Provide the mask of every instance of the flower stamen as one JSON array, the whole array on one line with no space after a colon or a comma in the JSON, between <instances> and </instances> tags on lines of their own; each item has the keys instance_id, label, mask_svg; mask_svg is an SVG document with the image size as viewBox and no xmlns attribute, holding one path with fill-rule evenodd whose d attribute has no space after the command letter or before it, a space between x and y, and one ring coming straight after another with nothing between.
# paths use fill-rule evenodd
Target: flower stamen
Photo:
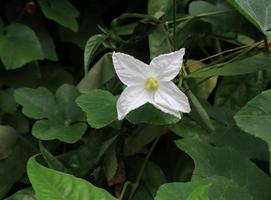
<instances>
[{"instance_id":1,"label":"flower stamen","mask_svg":"<svg viewBox=\"0 0 271 200\"><path fill-rule=\"evenodd\" d=\"M155 90L158 89L159 85L159 83L157 79L158 78L153 77L149 77L146 82L145 85L145 89L150 90L151 89Z\"/></svg>"}]
</instances>

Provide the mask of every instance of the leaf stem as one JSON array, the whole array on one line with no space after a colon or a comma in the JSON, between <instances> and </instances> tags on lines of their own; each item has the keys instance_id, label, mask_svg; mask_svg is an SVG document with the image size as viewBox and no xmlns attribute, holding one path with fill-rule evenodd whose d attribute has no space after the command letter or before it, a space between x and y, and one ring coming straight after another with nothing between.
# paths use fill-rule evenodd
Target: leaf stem
<instances>
[{"instance_id":1,"label":"leaf stem","mask_svg":"<svg viewBox=\"0 0 271 200\"><path fill-rule=\"evenodd\" d=\"M237 47L223 51L220 52L210 56L204 58L198 61L194 62L191 64L185 67L187 67L187 68L191 66L196 65L204 61L220 56L226 53L228 53L239 50L246 48L254 48L261 44L264 41L260 41L260 42L255 43L251 45L245 45Z\"/></svg>"},{"instance_id":2,"label":"leaf stem","mask_svg":"<svg viewBox=\"0 0 271 200\"><path fill-rule=\"evenodd\" d=\"M175 18L177 19L175 20L174 19L171 21L167 21L167 23L172 24L173 22L173 24L176 22L174 21L179 22L191 19L197 17L202 17L214 15L223 14L228 12L232 12L235 10L231 9L228 9L230 10L218 11L204 13L197 15L190 15L183 17L179 18Z\"/></svg>"}]
</instances>

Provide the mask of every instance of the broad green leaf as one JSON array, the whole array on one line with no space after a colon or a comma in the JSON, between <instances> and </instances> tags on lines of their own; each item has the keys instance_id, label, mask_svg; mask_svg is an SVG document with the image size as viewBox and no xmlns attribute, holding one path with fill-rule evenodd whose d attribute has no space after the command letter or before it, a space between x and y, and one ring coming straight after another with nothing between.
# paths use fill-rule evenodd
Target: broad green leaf
<instances>
[{"instance_id":1,"label":"broad green leaf","mask_svg":"<svg viewBox=\"0 0 271 200\"><path fill-rule=\"evenodd\" d=\"M261 93L266 87L269 81L270 81L271 75L270 71L260 71L256 73L241 76L227 77L223 77L223 78L218 86L217 91L215 95L215 105L218 106L223 107L221 106L227 107L233 111L234 112L238 111L241 107L242 107L250 100L257 95Z\"/></svg>"},{"instance_id":2,"label":"broad green leaf","mask_svg":"<svg viewBox=\"0 0 271 200\"><path fill-rule=\"evenodd\" d=\"M237 183L241 187L247 190L250 194L255 200L267 200L271 198L270 188L271 186L271 178L262 171L252 162L237 151L231 148L221 148L212 146L206 143L200 141L196 139L187 138L180 140L176 141L177 146L184 151L194 159L195 165L194 176L193 174L192 180L200 180L205 177L216 176L223 176L228 178Z\"/></svg>"},{"instance_id":3,"label":"broad green leaf","mask_svg":"<svg viewBox=\"0 0 271 200\"><path fill-rule=\"evenodd\" d=\"M230 147L236 150L240 153L241 153L246 157L249 159L265 160L266 162L269 158L268 151L268 147L267 143L259 138L255 137L252 135L248 134L237 127L233 126L234 127L230 127L220 128L213 132L210 137L210 141L217 146L224 147Z\"/></svg>"},{"instance_id":4,"label":"broad green leaf","mask_svg":"<svg viewBox=\"0 0 271 200\"><path fill-rule=\"evenodd\" d=\"M1 160L0 161L0 199L3 199L7 193L13 185L14 184L22 178L25 173L27 160L30 156L34 154L36 150L32 148L35 146L30 141L25 138L18 138L17 142L13 147L12 153L10 154L8 158Z\"/></svg>"},{"instance_id":5,"label":"broad green leaf","mask_svg":"<svg viewBox=\"0 0 271 200\"><path fill-rule=\"evenodd\" d=\"M48 89L41 87L36 89L26 88L20 88L15 91L15 98L16 102L23 106L22 112L27 116L34 119L38 119L32 128L32 134L39 139L44 140L49 140L58 139L65 142L69 143L73 143L77 141L81 138L85 131L87 127L84 122L85 118L84 113L80 109L75 103L75 99L79 96L79 92L72 85L65 84L56 91L56 98Z\"/></svg>"},{"instance_id":6,"label":"broad green leaf","mask_svg":"<svg viewBox=\"0 0 271 200\"><path fill-rule=\"evenodd\" d=\"M201 77L208 77L217 75L224 76L231 76L245 74L256 72L262 70L266 70L271 69L271 64L270 66L271 58L271 57L269 53L265 54L261 53L256 55L245 58L241 60L236 61L226 64L220 64L210 67L199 70L188 75L188 77L194 78Z\"/></svg>"},{"instance_id":7,"label":"broad green leaf","mask_svg":"<svg viewBox=\"0 0 271 200\"><path fill-rule=\"evenodd\" d=\"M169 33L166 30L165 26L163 24L159 24L149 36L149 41L150 55L151 59L158 56L162 54L170 53L172 50L171 46Z\"/></svg>"},{"instance_id":8,"label":"broad green leaf","mask_svg":"<svg viewBox=\"0 0 271 200\"><path fill-rule=\"evenodd\" d=\"M14 90L12 89L8 89L6 90L1 90L0 93L0 110L4 111L2 112L11 113L15 113L17 109L18 105L15 101L13 96L14 92Z\"/></svg>"},{"instance_id":9,"label":"broad green leaf","mask_svg":"<svg viewBox=\"0 0 271 200\"><path fill-rule=\"evenodd\" d=\"M242 28L246 26L246 24L244 24L244 18L242 18L240 14L232 8L224 1L213 1L211 2L199 0L200 1L192 1L189 5L189 14L194 16L201 15L202 15L201 20L208 23L212 24L212 30L215 34L224 35L225 33L229 33L234 32L235 36L240 32L243 32ZM217 13L213 15L208 15L208 13ZM203 27L204 29L203 23L199 24L198 25ZM198 33L201 34L201 32ZM224 25L227 24L226 26Z\"/></svg>"},{"instance_id":10,"label":"broad green leaf","mask_svg":"<svg viewBox=\"0 0 271 200\"><path fill-rule=\"evenodd\" d=\"M35 196L35 194L32 188L26 188L24 189L23 189L17 192L16 193L9 197L4 199L5 200L37 200Z\"/></svg>"},{"instance_id":11,"label":"broad green leaf","mask_svg":"<svg viewBox=\"0 0 271 200\"><path fill-rule=\"evenodd\" d=\"M113 196L103 189L98 188L93 185L89 182L83 179L77 178L71 175L56 171L45 167L39 164L35 159L35 156L29 159L27 166L27 170L28 176L36 194L37 199L42 200L58 200L62 199L69 200L102 200L100 199L109 200L117 200Z\"/></svg>"},{"instance_id":12,"label":"broad green leaf","mask_svg":"<svg viewBox=\"0 0 271 200\"><path fill-rule=\"evenodd\" d=\"M268 0L226 0L233 6L245 17L261 31L266 35L270 35L271 21L271 17L270 13L271 9L271 2Z\"/></svg>"},{"instance_id":13,"label":"broad green leaf","mask_svg":"<svg viewBox=\"0 0 271 200\"><path fill-rule=\"evenodd\" d=\"M129 121L134 124L141 124L143 123L155 125L160 125L173 124L179 121L179 119L171 115L164 113L161 111L157 109L150 104L146 104L141 107L129 113L126 117L128 120Z\"/></svg>"},{"instance_id":14,"label":"broad green leaf","mask_svg":"<svg viewBox=\"0 0 271 200\"><path fill-rule=\"evenodd\" d=\"M169 130L170 130L177 135L184 138L189 137L196 137L204 139L207 139L209 135L208 132L195 122L187 117L184 117L177 123L169 126Z\"/></svg>"},{"instance_id":15,"label":"broad green leaf","mask_svg":"<svg viewBox=\"0 0 271 200\"><path fill-rule=\"evenodd\" d=\"M247 103L234 117L235 120L239 128L250 134L263 140L268 143L269 147L269 151L270 153L271 139L270 133L271 129L271 108L270 104L271 100L271 90L267 90L257 96Z\"/></svg>"},{"instance_id":16,"label":"broad green leaf","mask_svg":"<svg viewBox=\"0 0 271 200\"><path fill-rule=\"evenodd\" d=\"M101 88L103 84L104 84L114 77L115 73L115 72L112 61L112 53L107 53L93 66L92 67L85 77L81 80L77 86L78 90L83 93L85 93L91 90Z\"/></svg>"},{"instance_id":17,"label":"broad green leaf","mask_svg":"<svg viewBox=\"0 0 271 200\"><path fill-rule=\"evenodd\" d=\"M67 0L56 0L58 1L50 0L38 0L39 6L40 6L43 13L47 18L55 21L61 25L72 30L76 32L78 29L78 24L76 20L77 17L79 17L79 11Z\"/></svg>"},{"instance_id":18,"label":"broad green leaf","mask_svg":"<svg viewBox=\"0 0 271 200\"><path fill-rule=\"evenodd\" d=\"M208 193L209 193L209 189L210 185L202 185L204 186L200 186L194 189L190 194L187 199L188 200L198 200L196 199L205 200L209 200Z\"/></svg>"},{"instance_id":19,"label":"broad green leaf","mask_svg":"<svg viewBox=\"0 0 271 200\"><path fill-rule=\"evenodd\" d=\"M161 186L157 192L155 200L207 200L205 199L212 200L231 200L235 199L246 200L251 200L253 199L244 188L241 187L231 180L221 176L211 176L213 177L203 179L198 181L193 181L184 183L180 182L172 183L168 183Z\"/></svg>"},{"instance_id":20,"label":"broad green leaf","mask_svg":"<svg viewBox=\"0 0 271 200\"><path fill-rule=\"evenodd\" d=\"M99 48L105 40L107 36L102 34L98 34L89 38L85 46L84 55L84 66L85 72L87 72L89 68L90 63L92 62L95 54Z\"/></svg>"},{"instance_id":21,"label":"broad green leaf","mask_svg":"<svg viewBox=\"0 0 271 200\"><path fill-rule=\"evenodd\" d=\"M14 24L9 25L5 34L0 34L0 56L3 63L6 69L14 69L19 68L33 60L38 60L43 59L43 54L41 45L37 37L32 29L25 25L16 23L12 23Z\"/></svg>"},{"instance_id":22,"label":"broad green leaf","mask_svg":"<svg viewBox=\"0 0 271 200\"><path fill-rule=\"evenodd\" d=\"M116 97L113 96L110 92L103 90L92 90L86 94L82 95L76 99L76 102L82 109L87 115L87 120L90 126L94 128L101 128L108 125L117 119L116 101Z\"/></svg>"},{"instance_id":23,"label":"broad green leaf","mask_svg":"<svg viewBox=\"0 0 271 200\"><path fill-rule=\"evenodd\" d=\"M0 125L0 160L3 159L7 158L12 152L15 144L16 144L17 138L17 134L15 130L11 127L10 126Z\"/></svg>"}]
</instances>

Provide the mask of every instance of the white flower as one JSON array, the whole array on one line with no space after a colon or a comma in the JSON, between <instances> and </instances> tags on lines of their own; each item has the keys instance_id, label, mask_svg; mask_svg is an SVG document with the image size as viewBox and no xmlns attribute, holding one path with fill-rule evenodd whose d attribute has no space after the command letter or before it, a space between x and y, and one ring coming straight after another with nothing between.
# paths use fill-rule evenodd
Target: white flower
<instances>
[{"instance_id":1,"label":"white flower","mask_svg":"<svg viewBox=\"0 0 271 200\"><path fill-rule=\"evenodd\" d=\"M153 59L149 65L142 62L129 55L121 53L113 53L113 61L114 67L119 78L127 87L124 89L117 102L118 119L121 120L131 111L147 103L150 103L158 109L164 112L175 116L176 117L181 118L180 112L185 113L190 112L190 106L186 95L178 89L178 88L171 80L178 75L182 65L185 49L183 48L178 51L167 54L161 55Z\"/></svg>"}]
</instances>

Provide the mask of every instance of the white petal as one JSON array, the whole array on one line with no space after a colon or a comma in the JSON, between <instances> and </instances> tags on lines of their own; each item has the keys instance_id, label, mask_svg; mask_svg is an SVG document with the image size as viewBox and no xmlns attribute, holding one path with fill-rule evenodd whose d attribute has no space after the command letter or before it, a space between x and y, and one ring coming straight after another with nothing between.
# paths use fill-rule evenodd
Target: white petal
<instances>
[{"instance_id":1,"label":"white petal","mask_svg":"<svg viewBox=\"0 0 271 200\"><path fill-rule=\"evenodd\" d=\"M168 54L164 54L154 58L151 62L150 64L150 68L151 72L155 74L157 78L161 81L169 81L173 79L173 78L177 76L182 66L183 61L183 57L185 53L185 49L183 48L178 51L173 52Z\"/></svg>"},{"instance_id":2,"label":"white petal","mask_svg":"<svg viewBox=\"0 0 271 200\"><path fill-rule=\"evenodd\" d=\"M181 119L181 116L179 111L174 110L164 107L161 105L154 103L151 104L156 107L158 109L165 113L171 114L172 115L180 119Z\"/></svg>"},{"instance_id":3,"label":"white petal","mask_svg":"<svg viewBox=\"0 0 271 200\"><path fill-rule=\"evenodd\" d=\"M171 110L176 110L185 113L189 113L191 109L190 108L189 102L188 99L184 93L180 91L176 85L172 82L160 82L159 85L159 87L154 96L154 102L157 104L167 108Z\"/></svg>"},{"instance_id":4,"label":"white petal","mask_svg":"<svg viewBox=\"0 0 271 200\"><path fill-rule=\"evenodd\" d=\"M144 63L129 55L122 53L117 53L113 52L112 58L114 67L119 78L123 83L129 86L134 85L145 82L146 78L147 74L148 76L149 67L148 65Z\"/></svg>"},{"instance_id":5,"label":"white petal","mask_svg":"<svg viewBox=\"0 0 271 200\"><path fill-rule=\"evenodd\" d=\"M146 91L142 85L132 85L134 86L129 86L125 88L123 92L121 94L117 102L117 105L118 119L121 120L131 111L143 105L149 101L149 97Z\"/></svg>"}]
</instances>

